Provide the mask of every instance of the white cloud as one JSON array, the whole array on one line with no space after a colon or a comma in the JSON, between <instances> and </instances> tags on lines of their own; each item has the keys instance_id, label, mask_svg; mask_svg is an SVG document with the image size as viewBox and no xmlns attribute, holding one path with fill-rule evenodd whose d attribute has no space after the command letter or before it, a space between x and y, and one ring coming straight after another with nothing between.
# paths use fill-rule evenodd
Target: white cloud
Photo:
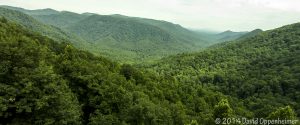
<instances>
[{"instance_id":1,"label":"white cloud","mask_svg":"<svg viewBox=\"0 0 300 125\"><path fill-rule=\"evenodd\" d=\"M67 10L81 13L82 12L92 12L102 14L116 14L116 13L130 16L134 16L158 19L177 23L190 28L220 30L226 30L228 29L241 31L242 30L251 30L256 28L269 29L275 28L286 24L295 23L300 21L300 0L142 0L78 0L25 0L0 0L0 4L23 7L29 9L51 8L61 10Z\"/></svg>"}]
</instances>

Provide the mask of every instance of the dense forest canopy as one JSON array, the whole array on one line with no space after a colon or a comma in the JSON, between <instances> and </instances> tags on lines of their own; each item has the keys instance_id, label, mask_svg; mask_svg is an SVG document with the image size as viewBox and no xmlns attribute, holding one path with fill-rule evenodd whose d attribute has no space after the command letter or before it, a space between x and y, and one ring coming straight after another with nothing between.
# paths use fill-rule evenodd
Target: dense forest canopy
<instances>
[{"instance_id":1,"label":"dense forest canopy","mask_svg":"<svg viewBox=\"0 0 300 125\"><path fill-rule=\"evenodd\" d=\"M114 31L112 35L128 33L126 39L143 38L158 40L152 36L169 39L172 44L172 35L184 34L188 36L182 27L166 22L158 22L154 20L127 17L119 15L104 16L89 14L77 15L73 13L56 11L49 9L36 11L20 10L11 11L0 7L0 15L4 15L0 20L0 124L14 125L21 124L28 125L35 124L62 125L67 124L102 125L211 125L216 124L216 119L231 118L239 119L244 118L251 119L255 118L299 120L300 114L300 24L298 23L267 31L255 30L251 32L241 33L226 32L219 34L217 39L227 39L234 40L217 44L198 52L193 52L174 55L149 63L129 64L108 57L104 54L94 54L77 45L88 45L78 37L74 39L68 38L74 34L60 29L37 21L37 17L45 19L51 18L56 19L63 17L75 18L79 16L89 21L102 20L112 23L111 19L125 22L119 28L113 27ZM137 27L140 34L131 34L121 27ZM165 32L166 29L180 29L181 33L177 32ZM154 33L146 36L141 32L152 32ZM118 37L121 42L126 38L122 35ZM99 36L90 37L84 36L90 39L98 39ZM52 33L59 34L56 39ZM133 55L130 59L140 58ZM81 23L85 26L91 23ZM56 20L47 20L51 23ZM73 21L73 25L79 26ZM114 54L122 54L122 51ZM230 124L242 124L236 122ZM226 36L235 36L230 38Z\"/></svg>"},{"instance_id":2,"label":"dense forest canopy","mask_svg":"<svg viewBox=\"0 0 300 125\"><path fill-rule=\"evenodd\" d=\"M213 87L214 90L222 92L224 94L241 99L246 107L254 112L254 116L261 117L267 115L274 107L285 105L290 105L294 107L299 117L300 87L299 81L300 75L299 69L300 63L300 23L261 33L258 35L238 41L229 42L217 45L199 53L179 55L163 59L158 63L151 66L147 66L149 70L152 70L163 76L172 76L180 82L192 82L196 84L201 84L205 87Z\"/></svg>"},{"instance_id":3,"label":"dense forest canopy","mask_svg":"<svg viewBox=\"0 0 300 125\"><path fill-rule=\"evenodd\" d=\"M30 32L19 25L10 22L3 18L1 20L1 72L0 81L1 94L1 110L0 119L3 124L94 124L104 123L102 124L183 124L196 119L201 119L194 116L194 108L202 108L193 106L196 102L191 98L197 98L201 104L207 105L204 109L208 112L212 111L214 105L224 96L220 93L207 91L194 85L173 83L172 79L166 79L138 70L130 65L120 65L101 57L96 57L89 53L75 49L72 45L65 43L58 43L48 38L35 33ZM202 114L206 118L206 122L210 122L210 115ZM189 97L190 106L182 101L188 101L186 97ZM184 89L191 89L191 93L186 93ZM198 93L203 96L199 97L193 93ZM210 102L205 102L206 98Z\"/></svg>"}]
</instances>

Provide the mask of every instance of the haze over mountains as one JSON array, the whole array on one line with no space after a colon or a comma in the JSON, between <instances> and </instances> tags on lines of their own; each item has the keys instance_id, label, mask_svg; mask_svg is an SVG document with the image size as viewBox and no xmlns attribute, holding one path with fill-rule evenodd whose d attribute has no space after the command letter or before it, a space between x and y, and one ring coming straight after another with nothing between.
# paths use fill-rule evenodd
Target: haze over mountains
<instances>
[{"instance_id":1,"label":"haze over mountains","mask_svg":"<svg viewBox=\"0 0 300 125\"><path fill-rule=\"evenodd\" d=\"M219 34L203 33L195 32L180 26L180 25L164 21L157 20L123 16L121 15L100 15L89 13L79 14L66 11L58 11L51 9L28 10L21 8L6 6L2 6L2 8L6 8L7 13L1 13L5 16L5 14L14 13L9 15L12 20L17 20L24 25L33 27L37 30L53 38L53 36L58 36L71 41L80 48L87 50L96 54L101 54L113 59L136 63L137 62L143 62L158 59L171 55L184 52L192 52L219 42L222 42L237 39L248 32L236 32L226 31ZM50 28L44 28L41 27L52 27ZM17 10L15 11L8 11L10 10Z\"/></svg>"}]
</instances>

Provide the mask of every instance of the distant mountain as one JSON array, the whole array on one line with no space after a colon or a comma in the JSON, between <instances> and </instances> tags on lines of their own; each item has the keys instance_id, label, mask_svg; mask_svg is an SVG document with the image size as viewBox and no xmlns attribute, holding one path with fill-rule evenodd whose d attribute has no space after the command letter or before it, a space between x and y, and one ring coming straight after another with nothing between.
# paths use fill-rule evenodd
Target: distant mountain
<instances>
[{"instance_id":1,"label":"distant mountain","mask_svg":"<svg viewBox=\"0 0 300 125\"><path fill-rule=\"evenodd\" d=\"M100 124L106 123L125 124L131 125L136 123L147 124L151 121L156 125L161 124L167 124L176 122L181 123L190 122L186 119L174 121L176 116L171 112L174 107L175 103L164 99L168 94L161 93L167 87L163 87L162 83L151 76L153 74L146 75L131 66L127 65L122 66L118 64L100 56L95 56L88 52L79 50L68 44L56 41L32 32L24 28L18 24L1 17L0 22L0 82L1 114L7 115L0 115L0 124L25 125L51 124L60 125L66 124L75 125ZM179 113L187 119L193 118L195 115L186 114ZM204 97L216 97L221 94L209 95L213 92L207 92ZM184 107L183 111L190 109L181 104L178 108ZM146 89L151 86L154 91ZM176 103L182 100L177 99ZM163 85L168 85L165 81ZM139 111L143 109L143 114Z\"/></svg>"},{"instance_id":2,"label":"distant mountain","mask_svg":"<svg viewBox=\"0 0 300 125\"><path fill-rule=\"evenodd\" d=\"M228 41L235 40L244 35L248 33L249 32L235 32L228 30L226 31L225 31L221 33L215 35L216 39L220 41Z\"/></svg>"},{"instance_id":3,"label":"distant mountain","mask_svg":"<svg viewBox=\"0 0 300 125\"><path fill-rule=\"evenodd\" d=\"M180 25L171 23L166 21L150 19L142 18L132 18L132 20L134 20L151 25L158 27L166 31L175 36L176 36L182 41L190 42L200 46L205 47L211 45L210 41L208 40L204 34L201 34L185 28Z\"/></svg>"},{"instance_id":4,"label":"distant mountain","mask_svg":"<svg viewBox=\"0 0 300 125\"><path fill-rule=\"evenodd\" d=\"M7 9L7 7L3 8L4 7L0 7L0 16L4 17L9 20L12 21L16 22L20 24L26 28L30 29L32 31L37 32L56 40L65 41L71 41L75 46L82 47L87 43L82 40L78 37L70 33L64 31L54 26L44 24L38 21L32 17L19 11L16 10L18 9L10 10L12 9Z\"/></svg>"},{"instance_id":5,"label":"distant mountain","mask_svg":"<svg viewBox=\"0 0 300 125\"><path fill-rule=\"evenodd\" d=\"M198 32L198 36L202 36L203 39L204 37L206 41L211 41L209 42L213 44L220 43L227 41L231 41L241 39L239 38L245 36L246 38L248 33L249 35L249 37L253 35L254 36L255 33L249 32L248 31L242 32L236 32L229 30L222 32L221 33L217 31L203 30L194 30L197 34ZM252 35L250 35L251 33Z\"/></svg>"},{"instance_id":6,"label":"distant mountain","mask_svg":"<svg viewBox=\"0 0 300 125\"><path fill-rule=\"evenodd\" d=\"M4 5L0 5L0 7L13 10L19 11L29 15L47 15L56 14L60 12L49 8L44 9L30 10L25 9L17 7L8 6Z\"/></svg>"},{"instance_id":7,"label":"distant mountain","mask_svg":"<svg viewBox=\"0 0 300 125\"><path fill-rule=\"evenodd\" d=\"M185 28L179 25L164 21L134 17L130 17L117 14L113 15L101 15L90 13L79 14L66 11L58 11L50 9L29 10L14 7L4 6L2 7L26 13L22 15L26 16L30 15L31 20L34 20L44 27L53 27L40 29L34 28L32 29L40 32L45 30L56 31L51 29L58 27L61 31L69 35L68 39L74 39L74 43L81 44L80 47L96 54L101 54L116 60L125 60L129 63L135 62L142 62L159 59L166 56L180 53L196 51L217 43L236 39L245 34L247 32L233 32L229 31L218 34L211 34L196 32ZM55 38L62 35L56 33L56 35L50 35L50 37ZM19 21L19 23L25 23L28 21Z\"/></svg>"},{"instance_id":8,"label":"distant mountain","mask_svg":"<svg viewBox=\"0 0 300 125\"><path fill-rule=\"evenodd\" d=\"M264 31L260 29L256 29L243 35L238 38L238 40L249 38L253 37L257 35L258 35L258 34L263 32Z\"/></svg>"},{"instance_id":9,"label":"distant mountain","mask_svg":"<svg viewBox=\"0 0 300 125\"><path fill-rule=\"evenodd\" d=\"M174 33L157 26L152 25L141 21L130 18L126 18L113 15L114 16L104 15L92 15L76 23L69 25L64 28L68 31L76 34L82 38L94 44L96 48L106 53L111 57L124 58L127 60L131 58L131 61L137 60L142 61L149 59L159 59L160 57L178 53L196 50L201 48L200 43L205 44L201 39L194 39L193 41L189 39L184 39L185 36L179 36Z\"/></svg>"},{"instance_id":10,"label":"distant mountain","mask_svg":"<svg viewBox=\"0 0 300 125\"><path fill-rule=\"evenodd\" d=\"M264 118L265 122L271 122L278 119L295 122L299 120L300 112L300 23L289 25L272 30L262 31L258 29L247 33L240 33L229 31L217 34L193 32L175 24L163 21L116 15L79 14L68 12L49 13L42 10L30 16L21 9L15 10L0 7L0 104L1 108L0 117L0 124L17 125L55 124L94 125L102 124L131 125L194 125L212 125L216 124L215 119L226 118ZM233 40L217 44L198 52L177 54L181 52L190 52L213 43L221 42L223 40ZM130 62L142 62L160 58L173 54L173 55L151 63L142 63L134 65L124 64ZM89 52L75 48L71 43L98 54L97 56ZM104 54L109 58L123 60L119 63L101 56ZM229 119L225 122L235 123Z\"/></svg>"},{"instance_id":11,"label":"distant mountain","mask_svg":"<svg viewBox=\"0 0 300 125\"><path fill-rule=\"evenodd\" d=\"M49 14L42 15L44 14L38 15L32 15L34 18L44 23L48 24L62 28L65 28L86 18L89 16L94 15L92 14L86 14L88 13L83 14L79 14L67 11L62 11L57 13L48 15Z\"/></svg>"},{"instance_id":12,"label":"distant mountain","mask_svg":"<svg viewBox=\"0 0 300 125\"><path fill-rule=\"evenodd\" d=\"M18 10L28 14L37 20L46 24L58 27L68 32L75 34L83 40L93 44L92 46L85 48L94 53L98 54L100 53L117 60L130 60L127 62L140 62L152 60L174 54L199 50L212 44L213 42L208 41L202 36L190 30L184 28L179 25L164 21L125 16L116 14L114 15L99 15L91 13L78 14L76 13L64 11L57 11L51 14L47 13L43 14L28 13L28 10L18 8ZM12 9L17 10L13 6ZM30 10L31 12L35 10Z\"/></svg>"}]
</instances>

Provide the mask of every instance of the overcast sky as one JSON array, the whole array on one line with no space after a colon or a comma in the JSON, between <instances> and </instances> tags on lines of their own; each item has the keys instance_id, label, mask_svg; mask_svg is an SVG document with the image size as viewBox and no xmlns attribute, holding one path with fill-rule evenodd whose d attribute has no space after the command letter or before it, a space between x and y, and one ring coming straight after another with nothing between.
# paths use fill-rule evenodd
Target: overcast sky
<instances>
[{"instance_id":1,"label":"overcast sky","mask_svg":"<svg viewBox=\"0 0 300 125\"><path fill-rule=\"evenodd\" d=\"M221 31L227 30L240 31L247 31L259 28L264 30L276 28L288 24L300 22L300 0L0 0L0 4L20 7L30 9L52 8L58 10L65 10L79 13L88 12L96 13L104 15L111 14L120 14L130 16L141 17L164 20L178 24L188 28L197 29L203 29Z\"/></svg>"}]
</instances>

